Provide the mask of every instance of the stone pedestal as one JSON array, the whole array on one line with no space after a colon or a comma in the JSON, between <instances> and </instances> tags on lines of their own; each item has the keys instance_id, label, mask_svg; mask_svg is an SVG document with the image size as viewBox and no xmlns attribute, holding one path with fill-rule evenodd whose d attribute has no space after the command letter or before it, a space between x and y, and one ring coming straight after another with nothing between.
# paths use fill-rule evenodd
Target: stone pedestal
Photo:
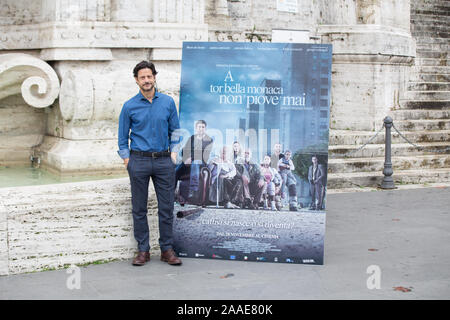
<instances>
[{"instance_id":1,"label":"stone pedestal","mask_svg":"<svg viewBox=\"0 0 450 320\"><path fill-rule=\"evenodd\" d=\"M62 0L43 0L30 6L26 0L5 0L6 6L0 7L0 50L28 52L57 75L48 87L52 92L61 88L59 99L41 104L45 82L32 78L9 84L0 72L0 100L13 94L21 95L26 104L45 108L45 114L40 114L43 142L39 148L42 164L59 172L79 171L83 167L75 164L75 158L89 171L119 168L121 161L116 154L117 121L123 103L138 92L132 76L132 68L141 60L153 60L158 70L157 83L159 90L172 96L178 104L181 54L182 41L271 41L272 29L299 29L309 35L311 42L331 43L333 47L333 59L330 125L331 129L374 130L380 127L385 116L403 97L410 67L415 54L415 45L410 33L409 0L353 0L319 1L299 0L296 12L280 11L272 0L221 1L213 0L168 0L162 1L102 0L69 2ZM36 68L25 67L14 70L26 73Z\"/></svg>"},{"instance_id":2,"label":"stone pedestal","mask_svg":"<svg viewBox=\"0 0 450 320\"><path fill-rule=\"evenodd\" d=\"M27 1L18 0L13 3L8 1L8 13L0 11L0 15L21 14L32 9L26 22L10 18L0 25L0 50L33 50L35 62L26 64L24 68L15 68L16 75L0 73L2 81L0 87L0 100L8 96L21 94L26 103L35 107L46 107L45 118L41 120L40 145L27 146L24 150L24 155L32 153L40 157L42 166L62 174L81 173L109 173L116 170L124 170L122 162L117 153L117 139L118 119L123 103L139 91L132 74L133 67L142 60L153 60L159 73L157 79L158 91L171 95L178 104L181 51L183 41L208 41L208 26L204 22L204 0L185 1L103 0L75 2L69 6L62 0L46 0L28 10ZM50 69L53 76L48 85L36 76L30 78L27 68L34 67L33 63L43 70ZM0 72L4 64L0 55ZM18 146L10 145L11 151ZM61 83L61 91L59 94L59 79ZM5 162L0 156L0 165ZM13 84L7 81L13 77ZM47 88L51 91L43 95ZM52 69L45 61L51 63Z\"/></svg>"}]
</instances>

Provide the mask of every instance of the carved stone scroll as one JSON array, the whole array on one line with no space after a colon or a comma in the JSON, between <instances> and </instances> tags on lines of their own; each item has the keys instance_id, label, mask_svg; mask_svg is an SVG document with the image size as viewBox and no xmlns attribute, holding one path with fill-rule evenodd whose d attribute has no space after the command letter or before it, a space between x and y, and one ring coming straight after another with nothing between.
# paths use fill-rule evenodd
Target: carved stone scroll
<instances>
[{"instance_id":1,"label":"carved stone scroll","mask_svg":"<svg viewBox=\"0 0 450 320\"><path fill-rule=\"evenodd\" d=\"M58 96L60 87L58 76L51 66L42 60L27 54L12 53L10 54L4 54L0 55L0 100L7 97L21 93L26 103L33 107L39 108L43 108L51 105Z\"/></svg>"}]
</instances>

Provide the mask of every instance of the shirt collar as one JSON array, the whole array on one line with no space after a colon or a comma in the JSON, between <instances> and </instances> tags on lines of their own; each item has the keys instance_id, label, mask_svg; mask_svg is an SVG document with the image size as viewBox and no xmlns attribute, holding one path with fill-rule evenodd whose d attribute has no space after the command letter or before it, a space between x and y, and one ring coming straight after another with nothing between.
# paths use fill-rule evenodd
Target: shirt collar
<instances>
[{"instance_id":1,"label":"shirt collar","mask_svg":"<svg viewBox=\"0 0 450 320\"><path fill-rule=\"evenodd\" d=\"M148 101L148 99L144 96L143 95L141 91L139 89L138 95L140 100L144 100ZM155 87L155 92L154 99L158 98L160 94L156 89Z\"/></svg>"}]
</instances>

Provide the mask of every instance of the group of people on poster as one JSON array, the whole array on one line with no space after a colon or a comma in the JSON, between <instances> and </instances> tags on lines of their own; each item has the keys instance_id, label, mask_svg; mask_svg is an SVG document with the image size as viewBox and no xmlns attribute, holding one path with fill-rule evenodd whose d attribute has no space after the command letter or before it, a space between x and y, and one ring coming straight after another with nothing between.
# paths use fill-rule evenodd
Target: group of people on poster
<instances>
[{"instance_id":1,"label":"group of people on poster","mask_svg":"<svg viewBox=\"0 0 450 320\"><path fill-rule=\"evenodd\" d=\"M213 154L214 140L206 134L207 123L203 120L196 120L195 125L195 133L186 142L181 152L182 162L177 166L176 171L177 200L182 206L186 203L200 205L204 207L209 204L227 208L264 209L276 211L281 211L285 204L288 204L290 211L298 211L297 190L297 181L294 175L295 166L292 160L292 153L289 149L282 152L282 144L276 143L273 147L272 154L263 156L262 163L256 163L252 158L252 149L243 147L235 140L232 146L222 146L217 154ZM312 163L308 172L311 200L309 210L323 210L325 169L318 162L317 156L312 155Z\"/></svg>"}]
</instances>

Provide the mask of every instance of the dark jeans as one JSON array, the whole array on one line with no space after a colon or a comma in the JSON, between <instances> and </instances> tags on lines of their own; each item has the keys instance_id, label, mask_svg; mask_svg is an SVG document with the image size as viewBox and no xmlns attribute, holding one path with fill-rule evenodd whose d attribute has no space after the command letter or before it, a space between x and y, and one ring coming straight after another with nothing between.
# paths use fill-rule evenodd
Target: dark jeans
<instances>
[{"instance_id":1,"label":"dark jeans","mask_svg":"<svg viewBox=\"0 0 450 320\"><path fill-rule=\"evenodd\" d=\"M310 182L310 194L312 198L311 201L312 205L311 206L317 209L321 209L322 205L322 187L321 183L316 183Z\"/></svg>"},{"instance_id":2,"label":"dark jeans","mask_svg":"<svg viewBox=\"0 0 450 320\"><path fill-rule=\"evenodd\" d=\"M158 206L159 231L160 233L159 244L162 252L172 248L173 244L172 230L173 222L174 194L175 166L170 157L154 158L131 154L127 169L129 174L131 187L132 201L132 209L134 228L134 236L138 244L138 251L150 251L149 238L149 228L147 218L148 189L150 176L152 179L157 198Z\"/></svg>"},{"instance_id":3,"label":"dark jeans","mask_svg":"<svg viewBox=\"0 0 450 320\"><path fill-rule=\"evenodd\" d=\"M233 180L229 179L223 179L223 186L224 184L223 195L224 203L230 202L235 199L233 199L235 195L233 191L234 191L234 187Z\"/></svg>"},{"instance_id":4,"label":"dark jeans","mask_svg":"<svg viewBox=\"0 0 450 320\"><path fill-rule=\"evenodd\" d=\"M264 185L261 187L258 186L258 181L254 181L256 182L251 182L248 187L249 187L249 191L251 196L253 196L253 203L254 205L258 205L262 200L262 196L264 188Z\"/></svg>"}]
</instances>

